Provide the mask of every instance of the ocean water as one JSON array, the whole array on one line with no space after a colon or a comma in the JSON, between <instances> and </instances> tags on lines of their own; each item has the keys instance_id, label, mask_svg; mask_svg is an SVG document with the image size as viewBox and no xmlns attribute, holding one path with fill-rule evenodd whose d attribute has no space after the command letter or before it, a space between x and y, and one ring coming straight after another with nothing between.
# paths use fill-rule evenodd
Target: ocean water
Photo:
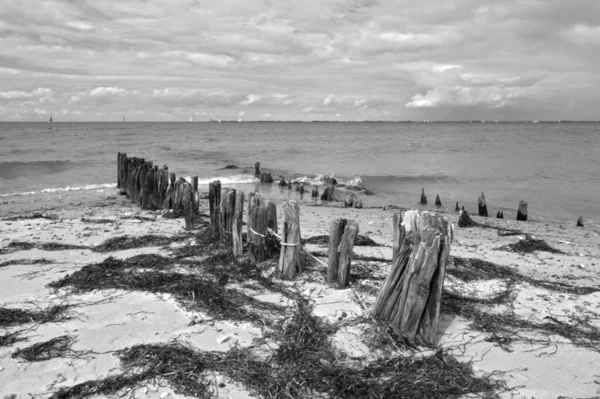
<instances>
[{"instance_id":1,"label":"ocean water","mask_svg":"<svg viewBox=\"0 0 600 399\"><path fill-rule=\"evenodd\" d=\"M417 208L422 187L426 190L431 208L438 193L445 210L453 210L455 202L476 213L478 195L484 190L490 216L503 209L507 218L514 219L519 200L528 201L530 219L541 221L574 221L582 214L587 223L596 224L600 221L600 123L266 123L0 123L0 202L43 192L109 189L115 185L117 152L122 152L166 165L179 176L199 176L201 186L218 177L224 186L260 191L267 195L297 198L298 194L278 186L258 183L253 175L255 162L261 162L261 167L273 174L321 185L323 176L334 176L339 182L365 186L375 194L363 197L364 206L396 205ZM223 169L228 165L236 165L238 169ZM310 201L309 193L302 199Z\"/></svg>"}]
</instances>

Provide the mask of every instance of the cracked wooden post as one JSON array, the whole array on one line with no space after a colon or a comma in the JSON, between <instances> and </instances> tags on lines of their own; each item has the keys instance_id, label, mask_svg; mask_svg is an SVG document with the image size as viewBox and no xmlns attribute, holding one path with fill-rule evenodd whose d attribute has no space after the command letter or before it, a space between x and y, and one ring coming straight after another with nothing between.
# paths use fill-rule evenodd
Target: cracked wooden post
<instances>
[{"instance_id":1,"label":"cracked wooden post","mask_svg":"<svg viewBox=\"0 0 600 399\"><path fill-rule=\"evenodd\" d=\"M256 264L262 262L268 258L268 255L265 243L266 242L268 210L266 206L262 205L257 201L252 208L248 216L249 224L248 222L249 231L253 231L249 238L249 251L251 260Z\"/></svg>"},{"instance_id":2,"label":"cracked wooden post","mask_svg":"<svg viewBox=\"0 0 600 399\"><path fill-rule=\"evenodd\" d=\"M219 240L221 236L220 231L220 217L219 219L221 196L221 183L218 179L209 183L209 198L210 220L210 224L212 231L212 236L214 240Z\"/></svg>"},{"instance_id":3,"label":"cracked wooden post","mask_svg":"<svg viewBox=\"0 0 600 399\"><path fill-rule=\"evenodd\" d=\"M193 188L191 184L186 181L182 182L182 199L183 209L185 221L185 230L189 231L195 229L195 219L196 213L194 209L194 199Z\"/></svg>"},{"instance_id":4,"label":"cracked wooden post","mask_svg":"<svg viewBox=\"0 0 600 399\"><path fill-rule=\"evenodd\" d=\"M255 207L260 205L260 197L258 193L254 192L250 192L248 196L247 220L247 242L251 242L252 237L253 233L252 231L253 227L253 221L251 217L253 210Z\"/></svg>"},{"instance_id":5,"label":"cracked wooden post","mask_svg":"<svg viewBox=\"0 0 600 399\"><path fill-rule=\"evenodd\" d=\"M199 214L199 195L198 180L198 176L193 176L192 179L192 186L194 198L194 202L195 210L196 214Z\"/></svg>"},{"instance_id":6,"label":"cracked wooden post","mask_svg":"<svg viewBox=\"0 0 600 399\"><path fill-rule=\"evenodd\" d=\"M380 289L375 305L375 314L390 321L407 340L413 342L417 339L432 345L437 344L437 337L444 279L453 233L452 224L445 217L429 212L417 210L403 211L400 229L401 246L398 257L394 261L389 275Z\"/></svg>"},{"instance_id":7,"label":"cracked wooden post","mask_svg":"<svg viewBox=\"0 0 600 399\"><path fill-rule=\"evenodd\" d=\"M528 206L526 201L520 200L516 220L519 221L527 221L527 208Z\"/></svg>"},{"instance_id":8,"label":"cracked wooden post","mask_svg":"<svg viewBox=\"0 0 600 399\"><path fill-rule=\"evenodd\" d=\"M119 180L123 183L126 181L127 174L128 158L126 153L122 153L121 155L120 162L120 178ZM126 195L126 185L124 184L120 184L119 189L120 196L121 195Z\"/></svg>"},{"instance_id":9,"label":"cracked wooden post","mask_svg":"<svg viewBox=\"0 0 600 399\"><path fill-rule=\"evenodd\" d=\"M299 207L297 201L293 200L287 200L282 202L284 217L280 255L278 267L279 272L287 279L294 279L298 270L299 262L299 254L301 242L299 215Z\"/></svg>"},{"instance_id":10,"label":"cracked wooden post","mask_svg":"<svg viewBox=\"0 0 600 399\"><path fill-rule=\"evenodd\" d=\"M422 188L422 191L420 199L420 204L425 205L427 204L427 198L425 194L424 188Z\"/></svg>"},{"instance_id":11,"label":"cracked wooden post","mask_svg":"<svg viewBox=\"0 0 600 399\"><path fill-rule=\"evenodd\" d=\"M278 233L277 212L276 206L275 202L271 200L267 200L265 204L267 208L267 227L272 230L276 233Z\"/></svg>"},{"instance_id":12,"label":"cracked wooden post","mask_svg":"<svg viewBox=\"0 0 600 399\"><path fill-rule=\"evenodd\" d=\"M122 156L121 152L118 152L117 159L117 188L120 189L121 185L121 168L122 168L121 164L121 160Z\"/></svg>"},{"instance_id":13,"label":"cracked wooden post","mask_svg":"<svg viewBox=\"0 0 600 399\"><path fill-rule=\"evenodd\" d=\"M167 203L168 209L174 209L174 195L176 179L176 174L172 172L170 173L169 174L169 186L167 189L166 200L165 200Z\"/></svg>"},{"instance_id":14,"label":"cracked wooden post","mask_svg":"<svg viewBox=\"0 0 600 399\"><path fill-rule=\"evenodd\" d=\"M321 196L321 200L326 201L332 201L336 198L334 197L335 193L335 185L331 184L329 186L325 188Z\"/></svg>"},{"instance_id":15,"label":"cracked wooden post","mask_svg":"<svg viewBox=\"0 0 600 399\"><path fill-rule=\"evenodd\" d=\"M236 194L236 189L224 189L220 204L219 217L221 241L227 245L233 243L233 237L232 237Z\"/></svg>"},{"instance_id":16,"label":"cracked wooden post","mask_svg":"<svg viewBox=\"0 0 600 399\"><path fill-rule=\"evenodd\" d=\"M244 192L240 190L236 191L235 205L232 226L233 251L233 255L237 257L243 256L243 246L242 231L243 221L244 199Z\"/></svg>"},{"instance_id":17,"label":"cracked wooden post","mask_svg":"<svg viewBox=\"0 0 600 399\"><path fill-rule=\"evenodd\" d=\"M327 278L327 282L332 283L338 281L338 268L340 255L339 250L340 243L347 223L347 219L336 219L331 222L330 231L328 261Z\"/></svg>"},{"instance_id":18,"label":"cracked wooden post","mask_svg":"<svg viewBox=\"0 0 600 399\"><path fill-rule=\"evenodd\" d=\"M402 214L399 210L399 212L394 212L392 219L393 231L392 246L393 250L392 263L396 260L402 243L400 237L400 226L402 222Z\"/></svg>"},{"instance_id":19,"label":"cracked wooden post","mask_svg":"<svg viewBox=\"0 0 600 399\"><path fill-rule=\"evenodd\" d=\"M481 194L478 198L478 214L479 216L488 217L488 212L485 197L483 190Z\"/></svg>"},{"instance_id":20,"label":"cracked wooden post","mask_svg":"<svg viewBox=\"0 0 600 399\"><path fill-rule=\"evenodd\" d=\"M359 231L359 224L353 221L348 221L344 229L344 233L341 239L339 250L338 279L338 284L340 288L344 288L348 285L351 261L354 243Z\"/></svg>"},{"instance_id":21,"label":"cracked wooden post","mask_svg":"<svg viewBox=\"0 0 600 399\"><path fill-rule=\"evenodd\" d=\"M435 204L436 207L441 207L442 205L441 200L439 196L439 195L440 194L436 195Z\"/></svg>"}]
</instances>

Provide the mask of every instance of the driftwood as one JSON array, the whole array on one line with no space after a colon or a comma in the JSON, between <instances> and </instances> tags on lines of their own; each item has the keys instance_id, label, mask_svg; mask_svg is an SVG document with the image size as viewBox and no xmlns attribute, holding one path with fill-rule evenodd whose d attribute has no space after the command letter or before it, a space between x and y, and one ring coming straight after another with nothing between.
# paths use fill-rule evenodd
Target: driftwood
<instances>
[{"instance_id":1,"label":"driftwood","mask_svg":"<svg viewBox=\"0 0 600 399\"><path fill-rule=\"evenodd\" d=\"M443 285L452 237L452 226L448 219L430 212L412 210L403 212L400 230L400 240L402 244L397 258L395 258L389 275L382 286L375 304L375 314L384 319L389 320L408 341L413 342L417 339L435 345L437 340Z\"/></svg>"},{"instance_id":2,"label":"driftwood","mask_svg":"<svg viewBox=\"0 0 600 399\"><path fill-rule=\"evenodd\" d=\"M582 216L580 215L578 219L577 218L576 227L584 227L584 224Z\"/></svg>"},{"instance_id":3,"label":"driftwood","mask_svg":"<svg viewBox=\"0 0 600 399\"><path fill-rule=\"evenodd\" d=\"M472 227L476 226L476 222L473 221L465 210L464 209L459 212L458 226L462 228L465 227Z\"/></svg>"},{"instance_id":4,"label":"driftwood","mask_svg":"<svg viewBox=\"0 0 600 399\"><path fill-rule=\"evenodd\" d=\"M439 195L440 194L436 195L435 204L436 207L441 207L442 205Z\"/></svg>"},{"instance_id":5,"label":"driftwood","mask_svg":"<svg viewBox=\"0 0 600 399\"><path fill-rule=\"evenodd\" d=\"M483 190L481 194L478 198L478 214L479 216L488 217L488 212L485 197Z\"/></svg>"},{"instance_id":6,"label":"driftwood","mask_svg":"<svg viewBox=\"0 0 600 399\"><path fill-rule=\"evenodd\" d=\"M332 184L327 187L324 190L321 196L321 200L326 201L332 201L336 198L334 197L335 191L335 185Z\"/></svg>"},{"instance_id":7,"label":"driftwood","mask_svg":"<svg viewBox=\"0 0 600 399\"><path fill-rule=\"evenodd\" d=\"M299 215L299 207L297 202L292 200L282 202L284 217L280 256L278 267L279 273L288 279L294 279L299 268L299 253L301 246L301 241Z\"/></svg>"},{"instance_id":8,"label":"driftwood","mask_svg":"<svg viewBox=\"0 0 600 399\"><path fill-rule=\"evenodd\" d=\"M339 248L338 280L339 287L343 288L347 287L349 279L351 261L354 242L359 231L359 224L353 221L348 221L344 229L344 231Z\"/></svg>"},{"instance_id":9,"label":"driftwood","mask_svg":"<svg viewBox=\"0 0 600 399\"><path fill-rule=\"evenodd\" d=\"M526 201L520 200L519 204L516 221L527 221L527 208L528 206Z\"/></svg>"},{"instance_id":10,"label":"driftwood","mask_svg":"<svg viewBox=\"0 0 600 399\"><path fill-rule=\"evenodd\" d=\"M233 228L236 194L236 189L224 189L220 204L219 217L221 240L227 246L233 243Z\"/></svg>"},{"instance_id":11,"label":"driftwood","mask_svg":"<svg viewBox=\"0 0 600 399\"><path fill-rule=\"evenodd\" d=\"M327 271L327 281L331 283L337 281L338 277L339 253L339 248L342 236L343 236L345 227L347 223L347 219L336 219L331 222L329 241L328 266Z\"/></svg>"},{"instance_id":12,"label":"driftwood","mask_svg":"<svg viewBox=\"0 0 600 399\"><path fill-rule=\"evenodd\" d=\"M218 180L209 183L209 198L210 220L210 224L212 231L212 235L214 239L219 240L221 236L220 227L220 219L219 212L220 214L221 191L221 182Z\"/></svg>"},{"instance_id":13,"label":"driftwood","mask_svg":"<svg viewBox=\"0 0 600 399\"><path fill-rule=\"evenodd\" d=\"M354 203L358 198L357 197L354 193L348 193L345 198L344 201L344 207L352 207Z\"/></svg>"},{"instance_id":14,"label":"driftwood","mask_svg":"<svg viewBox=\"0 0 600 399\"><path fill-rule=\"evenodd\" d=\"M420 199L420 204L425 205L427 204L427 198L425 194L424 188L422 188L422 191Z\"/></svg>"},{"instance_id":15,"label":"driftwood","mask_svg":"<svg viewBox=\"0 0 600 399\"><path fill-rule=\"evenodd\" d=\"M243 256L243 244L242 235L244 200L244 192L239 189L236 193L235 202L235 206L233 215L232 226L233 255L237 257Z\"/></svg>"}]
</instances>

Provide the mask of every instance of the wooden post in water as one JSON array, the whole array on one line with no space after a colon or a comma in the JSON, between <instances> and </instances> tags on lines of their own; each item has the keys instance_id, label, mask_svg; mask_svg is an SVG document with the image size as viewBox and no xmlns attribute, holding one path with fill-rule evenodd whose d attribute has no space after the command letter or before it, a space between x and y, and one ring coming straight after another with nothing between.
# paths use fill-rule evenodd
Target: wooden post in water
<instances>
[{"instance_id":1,"label":"wooden post in water","mask_svg":"<svg viewBox=\"0 0 600 399\"><path fill-rule=\"evenodd\" d=\"M348 221L345 227L343 236L342 236L339 248L339 258L340 256L338 267L338 284L340 288L344 288L348 285L351 261L354 243L359 231L359 224L353 221Z\"/></svg>"},{"instance_id":2,"label":"wooden post in water","mask_svg":"<svg viewBox=\"0 0 600 399\"><path fill-rule=\"evenodd\" d=\"M503 212L504 211L498 211L497 214L497 218L500 219L504 219Z\"/></svg>"},{"instance_id":3,"label":"wooden post in water","mask_svg":"<svg viewBox=\"0 0 600 399\"><path fill-rule=\"evenodd\" d=\"M355 209L361 209L363 207L362 200L358 198L356 198L353 204Z\"/></svg>"},{"instance_id":4,"label":"wooden post in water","mask_svg":"<svg viewBox=\"0 0 600 399\"><path fill-rule=\"evenodd\" d=\"M527 208L528 206L526 201L520 200L519 204L516 221L527 221Z\"/></svg>"},{"instance_id":5,"label":"wooden post in water","mask_svg":"<svg viewBox=\"0 0 600 399\"><path fill-rule=\"evenodd\" d=\"M347 223L347 219L336 219L331 222L329 244L327 278L327 282L332 283L338 281L339 250L340 243Z\"/></svg>"},{"instance_id":6,"label":"wooden post in water","mask_svg":"<svg viewBox=\"0 0 600 399\"><path fill-rule=\"evenodd\" d=\"M578 219L577 218L576 227L584 227L584 224L582 216L580 215Z\"/></svg>"},{"instance_id":7,"label":"wooden post in water","mask_svg":"<svg viewBox=\"0 0 600 399\"><path fill-rule=\"evenodd\" d=\"M255 177L260 178L261 176L260 166L260 162L256 162L255 165Z\"/></svg>"},{"instance_id":8,"label":"wooden post in water","mask_svg":"<svg viewBox=\"0 0 600 399\"><path fill-rule=\"evenodd\" d=\"M243 257L243 248L242 231L243 221L244 199L244 192L240 190L236 191L235 205L232 224L233 255L237 257Z\"/></svg>"},{"instance_id":9,"label":"wooden post in water","mask_svg":"<svg viewBox=\"0 0 600 399\"><path fill-rule=\"evenodd\" d=\"M210 220L210 224L212 231L212 235L213 239L218 240L221 238L220 229L220 219L219 215L220 211L221 193L221 183L218 179L209 183L209 198Z\"/></svg>"},{"instance_id":10,"label":"wooden post in water","mask_svg":"<svg viewBox=\"0 0 600 399\"><path fill-rule=\"evenodd\" d=\"M441 207L442 205L441 200L439 196L439 195L440 194L436 195L435 204L436 207Z\"/></svg>"},{"instance_id":11,"label":"wooden post in water","mask_svg":"<svg viewBox=\"0 0 600 399\"><path fill-rule=\"evenodd\" d=\"M280 257L278 267L279 272L287 279L294 279L296 275L299 264L299 254L301 242L299 215L299 207L297 201L293 200L287 200L282 202L284 217Z\"/></svg>"},{"instance_id":12,"label":"wooden post in water","mask_svg":"<svg viewBox=\"0 0 600 399\"><path fill-rule=\"evenodd\" d=\"M425 205L427 204L427 198L425 194L424 188L422 188L422 191L420 199L420 204Z\"/></svg>"},{"instance_id":13,"label":"wooden post in water","mask_svg":"<svg viewBox=\"0 0 600 399\"><path fill-rule=\"evenodd\" d=\"M460 203L456 202L455 209L456 212L459 212L460 211L459 204Z\"/></svg>"},{"instance_id":14,"label":"wooden post in water","mask_svg":"<svg viewBox=\"0 0 600 399\"><path fill-rule=\"evenodd\" d=\"M417 338L429 344L436 345L443 285L452 237L452 225L445 217L429 212L410 210L402 213L403 222L400 226L400 240L402 244L398 256L394 261L390 273L379 292L375 305L375 314L390 321L409 341L414 342Z\"/></svg>"},{"instance_id":15,"label":"wooden post in water","mask_svg":"<svg viewBox=\"0 0 600 399\"><path fill-rule=\"evenodd\" d=\"M478 215L481 216L488 217L488 212L485 197L483 190L481 194L478 198Z\"/></svg>"},{"instance_id":16,"label":"wooden post in water","mask_svg":"<svg viewBox=\"0 0 600 399\"><path fill-rule=\"evenodd\" d=\"M233 244L233 236L232 238L234 217L236 194L236 189L224 189L220 205L219 220L220 225L221 241L226 244Z\"/></svg>"},{"instance_id":17,"label":"wooden post in water","mask_svg":"<svg viewBox=\"0 0 600 399\"><path fill-rule=\"evenodd\" d=\"M314 186L311 192L311 198L318 198L319 196L319 191L317 187L315 186Z\"/></svg>"},{"instance_id":18,"label":"wooden post in water","mask_svg":"<svg viewBox=\"0 0 600 399\"><path fill-rule=\"evenodd\" d=\"M348 193L345 198L344 201L344 207L352 207L354 203L357 199L356 195L353 193Z\"/></svg>"}]
</instances>

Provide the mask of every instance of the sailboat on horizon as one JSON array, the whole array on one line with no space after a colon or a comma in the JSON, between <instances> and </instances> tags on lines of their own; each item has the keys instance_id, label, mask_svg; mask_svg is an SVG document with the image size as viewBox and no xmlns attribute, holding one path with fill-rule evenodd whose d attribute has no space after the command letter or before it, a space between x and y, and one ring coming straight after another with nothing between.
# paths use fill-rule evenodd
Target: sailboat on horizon
<instances>
[{"instance_id":1,"label":"sailboat on horizon","mask_svg":"<svg viewBox=\"0 0 600 399\"><path fill-rule=\"evenodd\" d=\"M53 118L51 117L50 116L49 123L52 123L53 122Z\"/></svg>"}]
</instances>

